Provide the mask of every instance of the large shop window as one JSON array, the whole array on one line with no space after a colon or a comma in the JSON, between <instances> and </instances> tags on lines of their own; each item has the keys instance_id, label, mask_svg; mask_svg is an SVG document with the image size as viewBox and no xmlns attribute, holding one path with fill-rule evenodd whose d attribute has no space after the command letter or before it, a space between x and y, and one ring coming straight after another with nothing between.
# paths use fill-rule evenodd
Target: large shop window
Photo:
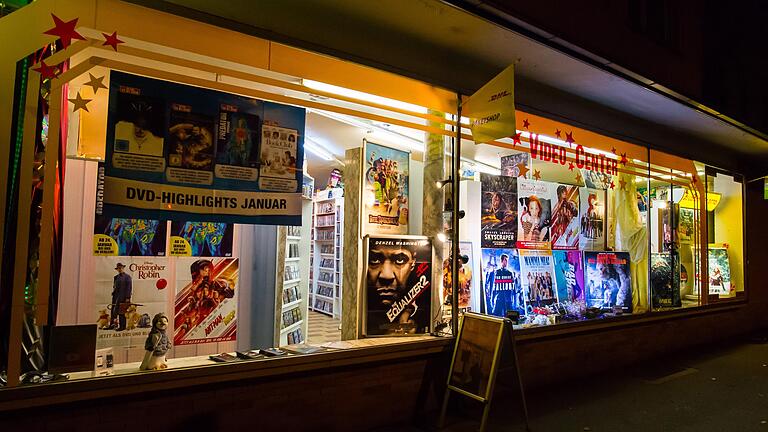
<instances>
[{"instance_id":1,"label":"large shop window","mask_svg":"<svg viewBox=\"0 0 768 432\"><path fill-rule=\"evenodd\" d=\"M22 364L23 380L49 381L109 375L295 356L365 347L358 339L376 337L377 344L431 338L434 333L451 334L450 277L443 272L451 251L443 236L445 215L450 213L450 189L435 185L450 176L453 132L444 112L315 81L291 78L283 83L255 72L249 84L219 75L211 83L183 75L170 66L156 78L139 75L128 64L118 70L100 66L90 71L107 90L90 93L89 111L69 109L69 141L63 192L63 240L55 319L46 343L47 362ZM68 89L72 100L90 84L81 76Z\"/></svg>"},{"instance_id":2,"label":"large shop window","mask_svg":"<svg viewBox=\"0 0 768 432\"><path fill-rule=\"evenodd\" d=\"M741 179L682 158L518 111L517 135L485 144L462 141L462 154L479 162L463 164L460 207L468 214L461 224L462 249L470 257L472 273L481 275L473 286L472 305L484 313L513 318L519 328L531 328L701 306L725 298L738 297L743 285L743 232ZM708 268L709 277L702 277L704 267Z\"/></svg>"}]
</instances>

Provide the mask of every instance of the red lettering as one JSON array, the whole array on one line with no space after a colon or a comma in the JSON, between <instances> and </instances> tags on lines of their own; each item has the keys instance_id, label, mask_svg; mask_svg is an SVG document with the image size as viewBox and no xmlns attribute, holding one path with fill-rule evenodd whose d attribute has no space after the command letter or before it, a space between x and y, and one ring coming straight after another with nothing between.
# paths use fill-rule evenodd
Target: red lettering
<instances>
[{"instance_id":1,"label":"red lettering","mask_svg":"<svg viewBox=\"0 0 768 432\"><path fill-rule=\"evenodd\" d=\"M550 144L546 143L542 144L542 159L545 161L550 161L551 159L551 148Z\"/></svg>"},{"instance_id":2,"label":"red lettering","mask_svg":"<svg viewBox=\"0 0 768 432\"><path fill-rule=\"evenodd\" d=\"M611 163L612 175L616 175L618 174L617 169L617 160L613 159L615 160L611 160Z\"/></svg>"},{"instance_id":3,"label":"red lettering","mask_svg":"<svg viewBox=\"0 0 768 432\"><path fill-rule=\"evenodd\" d=\"M540 143L538 137L538 135L531 133L529 135L529 139L532 159L538 158L537 157L538 152L539 154L539 149Z\"/></svg>"},{"instance_id":4,"label":"red lettering","mask_svg":"<svg viewBox=\"0 0 768 432\"><path fill-rule=\"evenodd\" d=\"M563 147L559 147L559 151L560 155L559 161L561 165L565 165L566 163L567 156L566 155L566 149Z\"/></svg>"},{"instance_id":5,"label":"red lettering","mask_svg":"<svg viewBox=\"0 0 768 432\"><path fill-rule=\"evenodd\" d=\"M585 166L585 161L581 159L584 157L584 150L582 145L577 145L575 153L575 157L577 168L581 169Z\"/></svg>"}]
</instances>

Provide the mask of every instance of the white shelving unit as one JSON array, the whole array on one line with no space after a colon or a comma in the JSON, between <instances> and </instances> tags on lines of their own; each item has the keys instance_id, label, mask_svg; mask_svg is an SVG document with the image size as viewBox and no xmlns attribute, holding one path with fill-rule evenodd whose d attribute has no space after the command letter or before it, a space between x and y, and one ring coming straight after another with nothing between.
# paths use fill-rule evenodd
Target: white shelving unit
<instances>
[{"instance_id":1,"label":"white shelving unit","mask_svg":"<svg viewBox=\"0 0 768 432\"><path fill-rule=\"evenodd\" d=\"M278 328L276 346L281 346L304 343L307 336L308 326L307 315L310 304L310 264L312 220L311 216L313 204L310 197L303 196L302 205L302 226L278 227L278 247L282 249L283 253L278 253L277 266L277 274L283 276L276 279L276 323ZM307 179L305 175L305 184Z\"/></svg>"},{"instance_id":2,"label":"white shelving unit","mask_svg":"<svg viewBox=\"0 0 768 432\"><path fill-rule=\"evenodd\" d=\"M310 309L340 319L341 315L341 300L343 273L343 266L341 261L343 244L343 189L336 188L318 192L314 199L312 222L312 255L310 264L311 272Z\"/></svg>"}]
</instances>

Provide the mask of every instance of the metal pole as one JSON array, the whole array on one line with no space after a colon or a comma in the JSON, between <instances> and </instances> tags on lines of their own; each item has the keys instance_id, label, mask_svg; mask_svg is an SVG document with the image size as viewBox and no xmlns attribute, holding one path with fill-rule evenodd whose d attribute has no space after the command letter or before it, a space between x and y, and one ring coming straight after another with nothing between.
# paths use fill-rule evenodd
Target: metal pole
<instances>
[{"instance_id":1,"label":"metal pole","mask_svg":"<svg viewBox=\"0 0 768 432\"><path fill-rule=\"evenodd\" d=\"M458 330L458 314L459 310L458 279L459 245L459 195L461 140L461 94L457 92L457 106L455 140L453 148L454 152L452 162L453 167L451 171L452 221L451 250L451 266L452 294L451 298L452 312L451 322L452 326L452 334L456 337Z\"/></svg>"}]
</instances>

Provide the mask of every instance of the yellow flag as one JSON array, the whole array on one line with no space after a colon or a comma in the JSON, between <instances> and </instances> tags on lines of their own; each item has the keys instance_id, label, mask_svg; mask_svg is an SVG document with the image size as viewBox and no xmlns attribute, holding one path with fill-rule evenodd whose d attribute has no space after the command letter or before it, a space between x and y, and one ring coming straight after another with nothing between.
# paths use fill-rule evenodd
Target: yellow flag
<instances>
[{"instance_id":1,"label":"yellow flag","mask_svg":"<svg viewBox=\"0 0 768 432\"><path fill-rule=\"evenodd\" d=\"M462 114L470 118L470 126L475 143L486 143L501 138L512 136L516 133L515 120L514 89L514 67L512 64L477 91L462 105Z\"/></svg>"}]
</instances>

